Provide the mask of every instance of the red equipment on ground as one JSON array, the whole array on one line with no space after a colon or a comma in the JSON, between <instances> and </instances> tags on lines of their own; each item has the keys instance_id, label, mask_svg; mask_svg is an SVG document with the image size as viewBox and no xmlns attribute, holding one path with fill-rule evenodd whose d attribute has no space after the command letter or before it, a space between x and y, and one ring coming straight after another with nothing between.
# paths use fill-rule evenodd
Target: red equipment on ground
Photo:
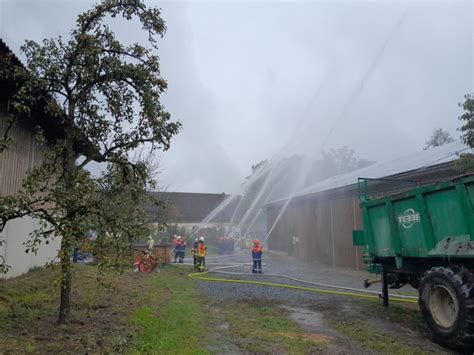
<instances>
[{"instance_id":1,"label":"red equipment on ground","mask_svg":"<svg viewBox=\"0 0 474 355\"><path fill-rule=\"evenodd\" d=\"M141 253L136 256L134 264L133 264L135 268L135 271L139 271L143 273L149 273L153 271L156 267L157 265L157 261L150 251L144 249Z\"/></svg>"}]
</instances>

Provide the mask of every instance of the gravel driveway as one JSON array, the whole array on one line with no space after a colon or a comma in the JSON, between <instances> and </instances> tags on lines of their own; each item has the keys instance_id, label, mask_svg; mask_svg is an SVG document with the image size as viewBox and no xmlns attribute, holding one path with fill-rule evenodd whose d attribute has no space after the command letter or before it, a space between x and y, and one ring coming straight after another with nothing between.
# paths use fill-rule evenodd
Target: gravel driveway
<instances>
[{"instance_id":1,"label":"gravel driveway","mask_svg":"<svg viewBox=\"0 0 474 355\"><path fill-rule=\"evenodd\" d=\"M248 284L221 282L199 281L199 288L207 294L217 308L226 300L241 302L252 300L267 301L277 307L282 307L291 311L290 317L307 331L329 335L334 339L329 352L338 354L359 353L378 353L355 338L339 332L336 324L345 323L348 319L356 327L368 328L385 336L413 347L415 353L429 353L448 354L452 352L432 342L425 325L419 316L417 304L392 302L389 308L382 307L382 301L362 299L345 296L333 295L276 287ZM207 257L207 269L218 268L231 263L248 263L246 266L222 270L228 272L243 272L247 275L232 275L212 272L204 276L229 279L252 280L324 289L326 288L302 284L289 280L268 276L268 274L284 275L313 282L363 289L363 280L375 277L364 271L329 267L318 263L298 261L291 257L269 253L265 253L263 271L267 275L255 275L251 273L251 257L246 253L222 257ZM408 286L400 290L391 290L389 292L413 296L418 293L412 288ZM369 290L380 291L380 283L372 286Z\"/></svg>"},{"instance_id":2,"label":"gravel driveway","mask_svg":"<svg viewBox=\"0 0 474 355\"><path fill-rule=\"evenodd\" d=\"M212 275L220 278L255 280L267 282L333 290L335 289L304 284L290 280L268 276L268 274L283 275L307 281L359 289L364 290L363 283L365 279L376 277L368 272L341 268L333 268L319 263L298 261L295 258L267 252L263 259L264 264L263 269L264 275L255 275L251 273L251 265L240 267L218 270ZM233 299L263 297L280 301L292 300L296 302L307 301L328 297L324 295L296 290L255 285L203 282L200 287L209 294L217 294L222 298L228 298ZM251 256L244 253L222 257L210 257L206 260L208 269L219 268L228 263L251 263ZM408 286L398 290L389 290L393 294L416 296L418 291ZM381 284L375 284L367 290L381 292ZM240 275L222 274L221 272L230 273L234 272L245 273L249 275Z\"/></svg>"}]
</instances>

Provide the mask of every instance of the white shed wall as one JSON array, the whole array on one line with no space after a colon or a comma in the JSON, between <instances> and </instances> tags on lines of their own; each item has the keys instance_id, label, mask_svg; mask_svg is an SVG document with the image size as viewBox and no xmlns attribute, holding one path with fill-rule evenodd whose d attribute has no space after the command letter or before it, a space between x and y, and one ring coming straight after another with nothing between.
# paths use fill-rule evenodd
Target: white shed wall
<instances>
[{"instance_id":1,"label":"white shed wall","mask_svg":"<svg viewBox=\"0 0 474 355\"><path fill-rule=\"evenodd\" d=\"M39 247L37 254L31 253L25 253L25 248L24 243L29 239L29 235L38 225L36 221L30 217L23 217L8 222L4 229L0 234L0 239L4 240L0 249L0 253L5 259L7 265L12 266L6 275L0 275L3 279L17 276L27 272L31 268L39 266L43 266L47 263L55 259L58 253L60 246L60 237L50 241L47 245L43 242Z\"/></svg>"}]
</instances>

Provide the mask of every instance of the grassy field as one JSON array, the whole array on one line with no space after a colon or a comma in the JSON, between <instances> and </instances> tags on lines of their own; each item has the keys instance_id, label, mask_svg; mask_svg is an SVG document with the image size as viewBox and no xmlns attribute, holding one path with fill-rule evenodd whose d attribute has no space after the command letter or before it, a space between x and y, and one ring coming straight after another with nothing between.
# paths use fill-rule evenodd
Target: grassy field
<instances>
[{"instance_id":1,"label":"grassy field","mask_svg":"<svg viewBox=\"0 0 474 355\"><path fill-rule=\"evenodd\" d=\"M394 338L387 333L374 328L374 327L367 323L356 319L340 321L334 321L330 322L331 326L340 333L353 340L361 344L367 348L383 354L400 354L398 355L406 354L419 355L428 353L420 349L414 348L406 344L402 341Z\"/></svg>"},{"instance_id":2,"label":"grassy field","mask_svg":"<svg viewBox=\"0 0 474 355\"><path fill-rule=\"evenodd\" d=\"M246 302L236 302L230 303L226 311L227 321L233 325L230 329L234 339L238 339L238 344L240 348L252 353L293 353L300 354L311 353L325 348L328 342L328 338L320 334L311 334L304 331L292 321L288 319L286 310L267 303L254 300Z\"/></svg>"},{"instance_id":3,"label":"grassy field","mask_svg":"<svg viewBox=\"0 0 474 355\"><path fill-rule=\"evenodd\" d=\"M224 306L213 304L200 293L196 281L186 277L192 269L185 267L169 266L151 274L138 274L128 271L123 274L106 274L104 284L97 284L97 270L93 265L75 264L71 319L70 324L59 326L55 324L58 304L58 290L54 284L55 275L50 269L39 269L16 278L0 281L0 348L3 353L39 353L52 352L71 353L75 352L110 353L176 353L185 354L218 353L225 349L230 339L240 350L251 352L303 353L324 348L324 339L309 337L294 323L288 319L285 311L280 308L253 302L240 302L228 303ZM222 323L227 324L225 328L221 327Z\"/></svg>"}]
</instances>

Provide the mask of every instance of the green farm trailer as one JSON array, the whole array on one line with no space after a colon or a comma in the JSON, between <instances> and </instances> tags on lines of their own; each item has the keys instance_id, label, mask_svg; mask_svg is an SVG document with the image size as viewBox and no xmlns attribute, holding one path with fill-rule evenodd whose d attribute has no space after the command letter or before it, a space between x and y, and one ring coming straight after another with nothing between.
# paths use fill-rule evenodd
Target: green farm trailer
<instances>
[{"instance_id":1,"label":"green farm trailer","mask_svg":"<svg viewBox=\"0 0 474 355\"><path fill-rule=\"evenodd\" d=\"M435 340L447 346L458 348L474 348L474 174L425 186L412 188L404 192L384 197L372 198L366 193L360 193L360 204L363 220L363 230L353 231L353 245L365 247L364 260L369 271L382 275L382 293L384 305L388 306L388 288L399 288L408 283L418 290L420 310ZM359 185L360 190L367 186L368 181L360 178Z\"/></svg>"}]
</instances>

